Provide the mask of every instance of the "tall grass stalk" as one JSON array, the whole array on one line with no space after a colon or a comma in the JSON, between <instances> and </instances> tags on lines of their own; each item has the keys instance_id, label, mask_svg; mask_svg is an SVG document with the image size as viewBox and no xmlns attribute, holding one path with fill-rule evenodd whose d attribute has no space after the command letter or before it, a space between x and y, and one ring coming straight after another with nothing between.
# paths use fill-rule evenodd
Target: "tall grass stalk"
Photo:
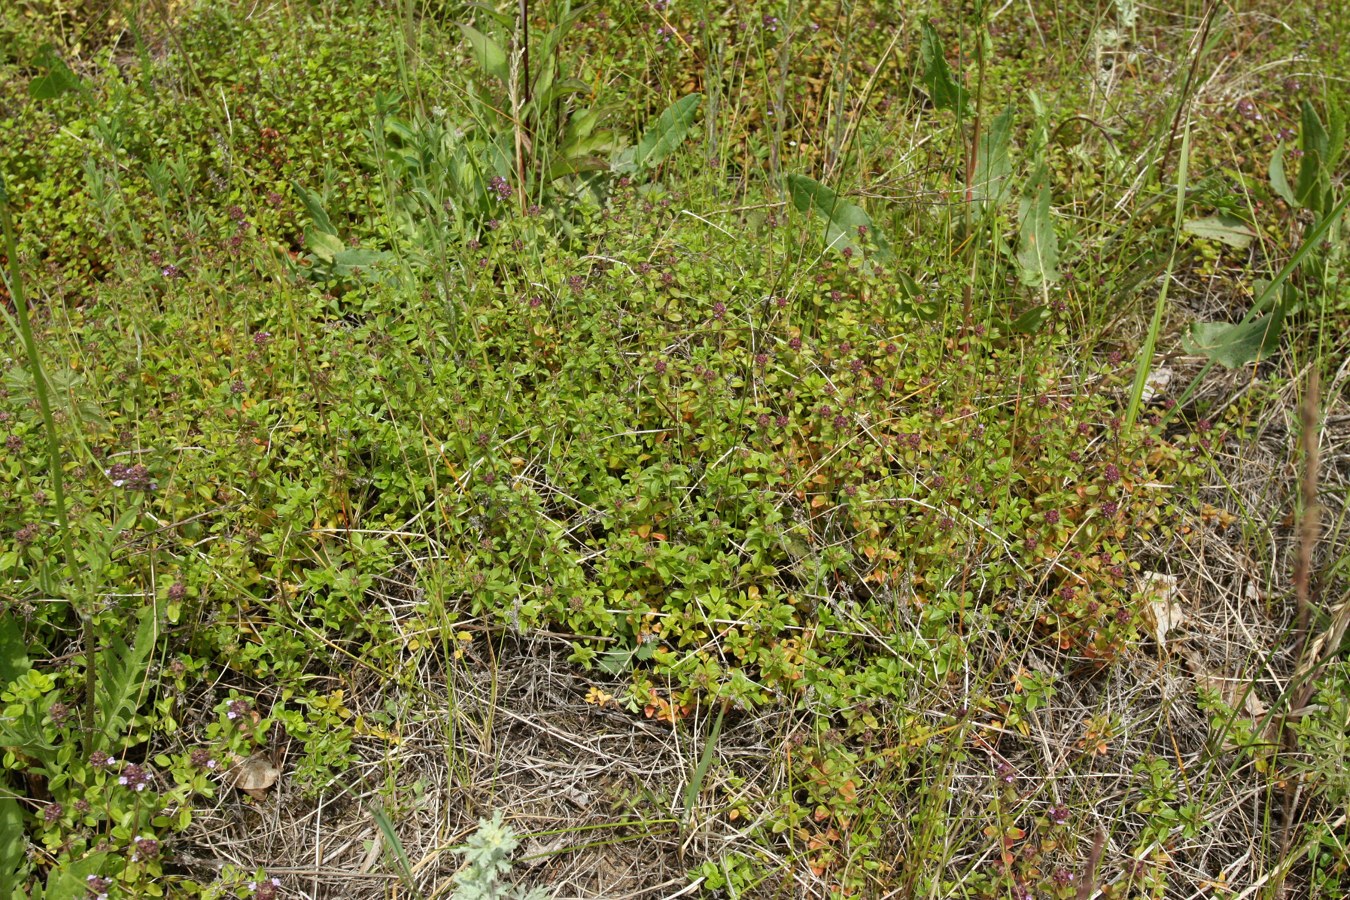
<instances>
[{"instance_id":1,"label":"tall grass stalk","mask_svg":"<svg viewBox=\"0 0 1350 900\"><path fill-rule=\"evenodd\" d=\"M1136 370L1125 418L1125 429L1132 428L1137 418L1144 390L1150 370L1168 292L1174 269L1184 213L1188 170L1190 138L1190 124L1188 120L1185 125L1179 161L1173 229L1170 252L1148 331L1143 345L1136 358Z\"/></svg>"},{"instance_id":2,"label":"tall grass stalk","mask_svg":"<svg viewBox=\"0 0 1350 900\"><path fill-rule=\"evenodd\" d=\"M4 178L0 174L0 224L3 228L6 251L9 263L9 292L14 304L20 334L28 359L35 395L43 422L48 454L48 465L55 511L65 567L74 587L75 601L71 601L81 621L86 667L85 727L87 741L92 743L96 727L96 693L95 638L91 611L83 602L88 596L76 555L68 516L64 485L60 439L52 409L49 388L31 323L10 209L8 190Z\"/></svg>"}]
</instances>

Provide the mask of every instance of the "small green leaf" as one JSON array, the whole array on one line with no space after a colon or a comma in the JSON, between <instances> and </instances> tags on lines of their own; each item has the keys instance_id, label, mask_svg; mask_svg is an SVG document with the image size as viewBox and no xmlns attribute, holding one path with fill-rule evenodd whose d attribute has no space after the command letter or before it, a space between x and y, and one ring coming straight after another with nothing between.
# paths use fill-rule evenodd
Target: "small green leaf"
<instances>
[{"instance_id":1,"label":"small green leaf","mask_svg":"<svg viewBox=\"0 0 1350 900\"><path fill-rule=\"evenodd\" d=\"M658 165L672 153L686 137L702 101L702 94L692 93L678 100L665 110L639 141L635 149L633 161L640 168L651 169Z\"/></svg>"},{"instance_id":2,"label":"small green leaf","mask_svg":"<svg viewBox=\"0 0 1350 900\"><path fill-rule=\"evenodd\" d=\"M1189 335L1183 336L1183 345L1188 352L1200 354L1228 368L1240 368L1265 357L1278 348L1283 321L1283 308L1277 307L1274 312L1245 323L1194 323Z\"/></svg>"},{"instance_id":3,"label":"small green leaf","mask_svg":"<svg viewBox=\"0 0 1350 900\"><path fill-rule=\"evenodd\" d=\"M469 43L475 58L481 69L489 75L505 83L509 81L510 73L506 54L496 42L470 25L460 24L460 29Z\"/></svg>"},{"instance_id":4,"label":"small green leaf","mask_svg":"<svg viewBox=\"0 0 1350 900\"><path fill-rule=\"evenodd\" d=\"M940 109L951 109L964 116L966 108L967 92L954 79L945 57L939 35L929 22L923 22L920 51L923 74L922 81L928 92L933 105Z\"/></svg>"},{"instance_id":5,"label":"small green leaf","mask_svg":"<svg viewBox=\"0 0 1350 900\"><path fill-rule=\"evenodd\" d=\"M848 247L860 255L863 249L858 228L862 226L867 228L878 247L878 256L885 260L890 255L882 240L881 235L875 231L870 218L862 208L841 198L831 189L809 177L793 174L786 177L789 193L796 208L802 212L813 212L826 220L826 243L838 252Z\"/></svg>"},{"instance_id":6,"label":"small green leaf","mask_svg":"<svg viewBox=\"0 0 1350 900\"><path fill-rule=\"evenodd\" d=\"M1202 238L1218 241L1239 249L1244 249L1251 245L1256 233L1246 222L1234 216L1223 213L1200 219L1187 220L1183 225L1183 230Z\"/></svg>"},{"instance_id":7,"label":"small green leaf","mask_svg":"<svg viewBox=\"0 0 1350 900\"><path fill-rule=\"evenodd\" d=\"M1287 179L1284 162L1285 144L1281 142L1272 155L1269 167L1269 177L1272 188L1280 198L1284 200L1289 206L1294 207L1298 206L1294 193Z\"/></svg>"},{"instance_id":8,"label":"small green leaf","mask_svg":"<svg viewBox=\"0 0 1350 900\"><path fill-rule=\"evenodd\" d=\"M1059 281L1058 262L1059 256L1057 239L1051 216L1051 191L1048 167L1042 162L1028 182L1020 207L1020 229L1017 259L1022 283L1032 287L1046 287Z\"/></svg>"}]
</instances>

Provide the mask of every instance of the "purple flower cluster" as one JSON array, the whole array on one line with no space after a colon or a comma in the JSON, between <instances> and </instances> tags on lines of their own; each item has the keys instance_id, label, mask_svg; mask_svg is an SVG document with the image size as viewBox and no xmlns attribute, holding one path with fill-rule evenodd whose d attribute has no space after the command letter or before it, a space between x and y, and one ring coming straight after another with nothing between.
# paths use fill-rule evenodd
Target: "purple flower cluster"
<instances>
[{"instance_id":1,"label":"purple flower cluster","mask_svg":"<svg viewBox=\"0 0 1350 900\"><path fill-rule=\"evenodd\" d=\"M129 465L118 463L110 467L105 473L115 487L131 490L152 491L156 489L158 485L151 479L149 469L142 464Z\"/></svg>"},{"instance_id":2,"label":"purple flower cluster","mask_svg":"<svg viewBox=\"0 0 1350 900\"><path fill-rule=\"evenodd\" d=\"M280 895L281 880L275 876L261 881L252 881L248 883L248 888L257 900L276 900Z\"/></svg>"},{"instance_id":3,"label":"purple flower cluster","mask_svg":"<svg viewBox=\"0 0 1350 900\"><path fill-rule=\"evenodd\" d=\"M123 768L118 780L119 784L138 792L142 791L150 785L151 775L147 769L134 763L127 763Z\"/></svg>"},{"instance_id":4,"label":"purple flower cluster","mask_svg":"<svg viewBox=\"0 0 1350 900\"><path fill-rule=\"evenodd\" d=\"M160 842L152 837L139 835L133 839L134 849L131 859L136 862L154 858L159 855L161 848Z\"/></svg>"}]
</instances>

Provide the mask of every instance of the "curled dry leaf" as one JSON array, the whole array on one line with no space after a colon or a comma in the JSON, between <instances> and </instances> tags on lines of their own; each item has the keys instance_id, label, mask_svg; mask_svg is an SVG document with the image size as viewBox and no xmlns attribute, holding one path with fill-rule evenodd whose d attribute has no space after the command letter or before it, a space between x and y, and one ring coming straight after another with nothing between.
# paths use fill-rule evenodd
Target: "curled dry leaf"
<instances>
[{"instance_id":1,"label":"curled dry leaf","mask_svg":"<svg viewBox=\"0 0 1350 900\"><path fill-rule=\"evenodd\" d=\"M1160 648L1165 648L1167 633L1184 625L1189 618L1179 600L1180 596L1179 582L1175 576L1154 572L1147 572L1142 578L1145 603L1142 609L1143 616Z\"/></svg>"},{"instance_id":2,"label":"curled dry leaf","mask_svg":"<svg viewBox=\"0 0 1350 900\"><path fill-rule=\"evenodd\" d=\"M245 759L236 758L235 764L226 774L234 787L248 794L255 799L260 800L265 798L267 790L275 784L281 771L273 765L268 755L261 753L256 753Z\"/></svg>"}]
</instances>

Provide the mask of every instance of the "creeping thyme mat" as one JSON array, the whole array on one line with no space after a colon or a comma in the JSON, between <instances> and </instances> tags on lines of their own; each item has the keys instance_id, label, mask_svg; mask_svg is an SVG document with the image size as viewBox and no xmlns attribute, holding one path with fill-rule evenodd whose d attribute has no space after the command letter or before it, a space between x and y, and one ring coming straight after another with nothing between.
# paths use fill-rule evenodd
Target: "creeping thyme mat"
<instances>
[{"instance_id":1,"label":"creeping thyme mat","mask_svg":"<svg viewBox=\"0 0 1350 900\"><path fill-rule=\"evenodd\" d=\"M6 319L16 337L0 357L0 900L16 897L1110 897L1340 897L1346 893L1347 593L1347 296L1342 277L1346 101L1335 9L1053 8L892 9L884 4L539 4L363 3L208 3L100 15L19 4L0 12L0 173L4 177Z\"/></svg>"}]
</instances>

